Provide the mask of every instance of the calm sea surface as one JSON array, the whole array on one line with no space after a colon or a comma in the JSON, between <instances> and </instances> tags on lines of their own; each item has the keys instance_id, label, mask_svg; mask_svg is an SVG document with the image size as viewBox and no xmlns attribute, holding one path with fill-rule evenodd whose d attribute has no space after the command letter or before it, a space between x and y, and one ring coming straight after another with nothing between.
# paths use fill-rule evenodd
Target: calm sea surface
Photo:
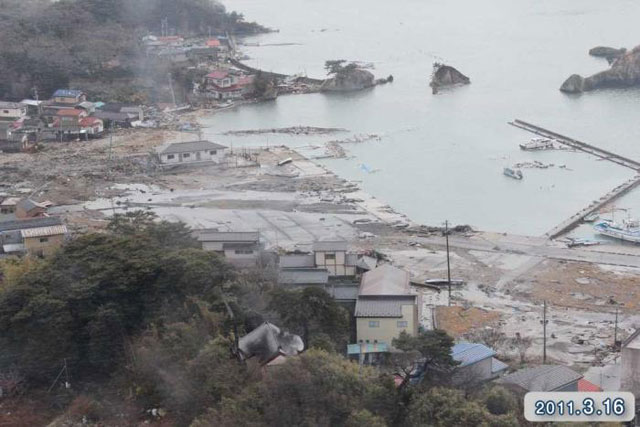
<instances>
[{"instance_id":1,"label":"calm sea surface","mask_svg":"<svg viewBox=\"0 0 640 427\"><path fill-rule=\"evenodd\" d=\"M256 136L234 137L219 135L227 130L298 126L346 127L353 134L380 134L382 140L344 146L354 158L321 161L345 179L361 181L364 189L420 223L435 225L447 220L485 230L540 235L633 175L632 171L584 154L565 152L523 153L517 146L534 136L506 125L508 121L519 118L640 160L639 90L607 90L575 96L564 95L557 89L572 72L587 75L607 68L606 61L587 56L589 48L599 45L630 48L640 43L640 2L628 0L611 3L598 0L465 0L454 2L443 0L227 0L226 6L280 32L247 39L262 46L245 46L241 50L252 58L246 62L262 69L324 78L324 60L345 59L373 63L377 77L395 76L394 83L354 94L281 96L277 101L243 107L204 118L207 138L236 146L248 145L285 144L295 147L319 145L335 137ZM433 61L441 61L454 66L471 78L472 84L433 95L428 85ZM502 176L503 167L527 159L564 165L568 168L523 169L525 180L517 181ZM640 194L632 194L619 203L627 203L640 217ZM366 173L360 165L379 170L375 173Z\"/></svg>"}]
</instances>

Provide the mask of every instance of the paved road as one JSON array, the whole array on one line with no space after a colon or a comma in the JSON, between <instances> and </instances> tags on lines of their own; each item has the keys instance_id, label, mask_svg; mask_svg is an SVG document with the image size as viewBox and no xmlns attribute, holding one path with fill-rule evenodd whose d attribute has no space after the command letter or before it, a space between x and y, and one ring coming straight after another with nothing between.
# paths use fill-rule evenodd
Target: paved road
<instances>
[{"instance_id":1,"label":"paved road","mask_svg":"<svg viewBox=\"0 0 640 427\"><path fill-rule=\"evenodd\" d=\"M640 256L632 253L616 253L592 249L588 250L562 247L557 244L543 238L532 238L516 236L510 236L488 237L480 234L470 238L451 236L449 240L450 247L471 250L492 252L513 253L532 256L542 258L572 261L579 261L600 264L633 267L640 268ZM444 246L445 242L444 237L423 237L414 239L425 245ZM621 251L628 248L620 248Z\"/></svg>"}]
</instances>

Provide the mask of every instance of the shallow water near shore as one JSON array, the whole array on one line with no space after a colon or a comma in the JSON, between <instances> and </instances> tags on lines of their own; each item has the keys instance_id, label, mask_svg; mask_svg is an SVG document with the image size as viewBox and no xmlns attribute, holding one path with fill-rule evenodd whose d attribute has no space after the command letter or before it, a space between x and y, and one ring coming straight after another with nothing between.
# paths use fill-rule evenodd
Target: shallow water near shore
<instances>
[{"instance_id":1,"label":"shallow water near shore","mask_svg":"<svg viewBox=\"0 0 640 427\"><path fill-rule=\"evenodd\" d=\"M557 89L571 73L587 75L607 68L606 61L590 57L587 50L598 45L630 48L638 44L636 17L640 14L640 2L624 1L612 5L598 1L544 0L461 2L404 0L393 2L354 0L278 0L228 0L224 5L280 32L250 38L246 41L263 45L240 47L251 59L246 63L267 70L323 78L325 59L347 59L373 63L377 77L395 76L394 83L361 92L341 95L320 94L284 96L272 102L249 105L202 118L207 138L237 147L283 144L308 150L309 146L350 135L306 136L274 135L230 136L219 133L230 130L302 126L345 127L355 134L379 134L382 140L343 145L354 158L319 160L341 177L362 182L362 188L418 222L435 226L447 219L454 223L468 224L483 230L539 236L632 176L633 171L585 154L561 151L524 153L517 146L534 136L506 124L515 117L640 160L640 127L636 126L640 90L606 90L575 96L564 95ZM428 85L433 61L449 63L471 78L471 85L432 94ZM503 176L502 168L518 162L537 160L567 168L523 169L524 179L520 182ZM640 216L640 198L637 191L620 202L630 201L633 216ZM360 165L379 171L367 174Z\"/></svg>"}]
</instances>

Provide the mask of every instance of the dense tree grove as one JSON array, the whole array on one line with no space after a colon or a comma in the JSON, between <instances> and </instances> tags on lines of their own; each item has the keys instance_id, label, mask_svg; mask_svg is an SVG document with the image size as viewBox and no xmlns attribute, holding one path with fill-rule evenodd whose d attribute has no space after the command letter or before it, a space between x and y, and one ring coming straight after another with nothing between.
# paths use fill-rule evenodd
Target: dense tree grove
<instances>
[{"instance_id":1,"label":"dense tree grove","mask_svg":"<svg viewBox=\"0 0 640 427\"><path fill-rule=\"evenodd\" d=\"M470 394L449 388L446 379L434 384L434 379L456 366L449 353L453 340L443 331L427 331L414 338L403 334L395 343L405 355L377 368L362 366L344 356L349 330L349 315L322 289L313 288L297 291L281 289L266 268L239 272L213 253L199 249L190 229L183 224L160 221L152 214L138 211L114 216L104 233L83 235L68 242L53 257L43 260L7 259L0 262L0 383L5 385L5 398L35 396L39 413L61 414L66 423L96 423L115 426L143 421L159 422L163 425L226 426L401 426L507 426L516 425L519 407L509 392L497 388ZM306 338L307 351L276 366L260 366L255 358L240 362L233 354L236 339L267 320ZM417 360L430 378L418 384L398 386L394 381L393 372L410 372Z\"/></svg>"},{"instance_id":2,"label":"dense tree grove","mask_svg":"<svg viewBox=\"0 0 640 427\"><path fill-rule=\"evenodd\" d=\"M162 20L166 19L170 31L184 36L214 33L247 33L265 30L260 25L245 22L240 14L226 12L223 6L213 0L62 0L55 2L35 0L0 0L0 67L3 71L3 78L0 82L0 99L21 99L33 96L36 88L41 99L50 96L55 89L68 87L72 83L87 80L100 84L95 87L88 85L84 89L96 95L107 95L113 98L130 98L136 96L135 92L119 95L117 91L102 92L101 86L113 86L123 81L130 83L135 79L152 74L153 67L147 61L140 43L141 37L150 32L160 34ZM119 87L123 92L128 85L122 83Z\"/></svg>"}]
</instances>

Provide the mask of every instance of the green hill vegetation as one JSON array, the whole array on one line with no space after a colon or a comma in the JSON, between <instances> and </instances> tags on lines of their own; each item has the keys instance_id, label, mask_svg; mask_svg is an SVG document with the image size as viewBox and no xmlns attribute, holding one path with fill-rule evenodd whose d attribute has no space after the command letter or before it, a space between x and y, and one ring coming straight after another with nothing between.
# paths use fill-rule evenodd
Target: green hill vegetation
<instances>
[{"instance_id":1,"label":"green hill vegetation","mask_svg":"<svg viewBox=\"0 0 640 427\"><path fill-rule=\"evenodd\" d=\"M270 264L241 273L215 254L201 250L184 224L159 221L150 214L135 212L114 217L106 233L82 235L68 242L49 259L5 259L0 264L0 385L3 389L0 417L5 425L125 425L234 426L405 426L516 426L519 408L511 395L499 389L467 391L449 389L445 375L432 375L420 385L395 386L392 373L401 360L390 360L388 366L373 369L343 357L349 334L349 314L323 290L288 291L277 287ZM305 338L309 350L274 367L261 367L255 359L240 362L232 353L235 340L267 320ZM455 365L449 353L453 340L441 331L428 331L415 338L403 337L396 344L414 357L424 357L427 372L444 374Z\"/></svg>"},{"instance_id":2,"label":"green hill vegetation","mask_svg":"<svg viewBox=\"0 0 640 427\"><path fill-rule=\"evenodd\" d=\"M245 22L242 15L234 12L228 13L222 5L212 0L62 0L55 2L44 0L0 0L0 68L4 72L0 83L0 99L18 100L33 96L36 88L41 99L49 97L55 89L73 86L110 98L105 100L135 100L135 93L153 87L153 82L144 84L142 80L155 78L157 64L149 63L141 46L141 38L148 33L160 34L164 18L171 33L187 36L215 34L245 34L267 31L264 27L254 23ZM162 69L160 74L166 80L166 70Z\"/></svg>"}]
</instances>

